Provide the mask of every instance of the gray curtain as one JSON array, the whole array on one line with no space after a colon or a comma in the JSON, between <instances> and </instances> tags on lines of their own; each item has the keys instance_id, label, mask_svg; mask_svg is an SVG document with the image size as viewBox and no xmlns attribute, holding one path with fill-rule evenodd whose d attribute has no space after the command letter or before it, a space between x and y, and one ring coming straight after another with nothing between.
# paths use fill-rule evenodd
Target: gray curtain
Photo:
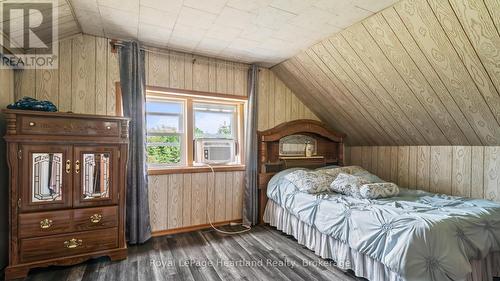
<instances>
[{"instance_id":1,"label":"gray curtain","mask_svg":"<svg viewBox=\"0 0 500 281\"><path fill-rule=\"evenodd\" d=\"M146 159L146 153L145 94L145 76L144 51L141 51L139 43L135 42L126 42L119 50L119 56L120 78L123 106L123 111L125 116L131 118L129 130L129 156L127 168L126 205L126 234L129 244L145 243L151 236L151 231L148 200L148 185Z\"/></svg>"},{"instance_id":2,"label":"gray curtain","mask_svg":"<svg viewBox=\"0 0 500 281\"><path fill-rule=\"evenodd\" d=\"M243 207L243 224L247 226L253 225L258 223L258 190L257 186L258 168L258 159L257 120L257 103L258 68L256 65L252 65L248 72L248 93L247 116L245 126L245 156L246 162L244 200Z\"/></svg>"}]
</instances>

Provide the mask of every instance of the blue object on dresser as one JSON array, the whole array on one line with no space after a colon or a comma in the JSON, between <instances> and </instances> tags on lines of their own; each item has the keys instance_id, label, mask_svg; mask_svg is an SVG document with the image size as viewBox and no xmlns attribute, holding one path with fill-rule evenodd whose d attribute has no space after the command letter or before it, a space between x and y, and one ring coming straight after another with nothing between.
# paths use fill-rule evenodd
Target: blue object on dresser
<instances>
[{"instance_id":1,"label":"blue object on dresser","mask_svg":"<svg viewBox=\"0 0 500 281\"><path fill-rule=\"evenodd\" d=\"M43 111L52 112L58 112L57 108L52 102L48 101L40 101L36 99L29 97L23 97L23 98L19 100L14 103L7 105L8 110L9 109L28 110Z\"/></svg>"}]
</instances>

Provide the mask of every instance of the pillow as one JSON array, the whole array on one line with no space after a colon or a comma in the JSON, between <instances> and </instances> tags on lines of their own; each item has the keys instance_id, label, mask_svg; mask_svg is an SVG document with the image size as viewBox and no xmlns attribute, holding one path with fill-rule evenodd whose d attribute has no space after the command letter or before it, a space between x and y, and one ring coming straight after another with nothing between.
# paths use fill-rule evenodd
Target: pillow
<instances>
[{"instance_id":1,"label":"pillow","mask_svg":"<svg viewBox=\"0 0 500 281\"><path fill-rule=\"evenodd\" d=\"M361 177L359 177L344 173L339 173L335 180L330 184L330 189L338 193L359 198L359 191L360 187L366 184L371 183Z\"/></svg>"},{"instance_id":2,"label":"pillow","mask_svg":"<svg viewBox=\"0 0 500 281\"><path fill-rule=\"evenodd\" d=\"M361 171L353 174L355 176L361 177L362 178L370 182L371 183L383 183L387 182L383 180L377 176L367 171Z\"/></svg>"},{"instance_id":3,"label":"pillow","mask_svg":"<svg viewBox=\"0 0 500 281\"><path fill-rule=\"evenodd\" d=\"M327 168L319 169L316 171L330 175L334 177L341 173L350 174L367 171L362 168L358 166L348 166L344 167L332 168Z\"/></svg>"},{"instance_id":4,"label":"pillow","mask_svg":"<svg viewBox=\"0 0 500 281\"><path fill-rule=\"evenodd\" d=\"M338 174L343 172L342 168L340 167L338 168L326 169L322 169L316 170L316 172L321 173L327 175L328 175L335 178Z\"/></svg>"},{"instance_id":5,"label":"pillow","mask_svg":"<svg viewBox=\"0 0 500 281\"><path fill-rule=\"evenodd\" d=\"M315 171L320 171L330 169L340 168L342 166L334 165L327 165L329 166L320 167L315 169Z\"/></svg>"},{"instance_id":6,"label":"pillow","mask_svg":"<svg viewBox=\"0 0 500 281\"><path fill-rule=\"evenodd\" d=\"M360 189L359 190L359 194L361 198L372 199L383 198L397 196L399 193L399 189L397 185L393 183L386 182L384 183L375 183L362 185Z\"/></svg>"},{"instance_id":7,"label":"pillow","mask_svg":"<svg viewBox=\"0 0 500 281\"><path fill-rule=\"evenodd\" d=\"M333 177L327 174L322 173L314 171L301 170L297 170L286 175L284 178L294 184L300 191L304 192L313 193L311 194L327 191L329 190L330 183L333 181Z\"/></svg>"},{"instance_id":8,"label":"pillow","mask_svg":"<svg viewBox=\"0 0 500 281\"><path fill-rule=\"evenodd\" d=\"M353 174L361 172L369 172L363 168L359 166L346 166L341 168L347 173L352 175Z\"/></svg>"}]
</instances>

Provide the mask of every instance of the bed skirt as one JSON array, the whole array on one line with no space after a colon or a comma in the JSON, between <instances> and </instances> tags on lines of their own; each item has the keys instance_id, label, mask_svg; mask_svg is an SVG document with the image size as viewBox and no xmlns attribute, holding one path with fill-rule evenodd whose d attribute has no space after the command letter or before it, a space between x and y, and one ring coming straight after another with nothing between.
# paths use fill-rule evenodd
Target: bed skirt
<instances>
[{"instance_id":1,"label":"bed skirt","mask_svg":"<svg viewBox=\"0 0 500 281\"><path fill-rule=\"evenodd\" d=\"M356 276L365 278L371 281L406 281L405 279L389 269L381 263L351 248L346 244L318 231L314 226L311 226L301 221L296 217L270 199L267 203L264 215L264 222L268 223L283 232L296 238L298 243L314 251L316 255L326 259L330 259L335 261L338 268L345 270L352 270ZM463 281L482 281L493 280L493 276L500 276L500 252L496 252L489 255L484 260L471 260L472 272Z\"/></svg>"}]
</instances>

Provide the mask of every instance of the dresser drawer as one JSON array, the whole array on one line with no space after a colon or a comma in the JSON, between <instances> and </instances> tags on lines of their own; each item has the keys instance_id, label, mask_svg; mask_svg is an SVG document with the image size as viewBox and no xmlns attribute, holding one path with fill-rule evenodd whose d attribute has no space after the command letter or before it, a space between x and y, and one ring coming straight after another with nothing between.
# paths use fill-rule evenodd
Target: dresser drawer
<instances>
[{"instance_id":1,"label":"dresser drawer","mask_svg":"<svg viewBox=\"0 0 500 281\"><path fill-rule=\"evenodd\" d=\"M58 235L36 238L29 238L21 239L20 247L21 259L22 262L29 262L34 261L74 255L103 250L110 249L118 247L118 228L112 228L110 229L106 229Z\"/></svg>"},{"instance_id":2,"label":"dresser drawer","mask_svg":"<svg viewBox=\"0 0 500 281\"><path fill-rule=\"evenodd\" d=\"M76 231L92 230L98 228L105 228L114 227L118 225L118 206L113 206L111 207L87 208L77 209L73 210L73 230Z\"/></svg>"},{"instance_id":3,"label":"dresser drawer","mask_svg":"<svg viewBox=\"0 0 500 281\"><path fill-rule=\"evenodd\" d=\"M52 117L32 116L21 116L19 124L21 134L36 134L47 135L47 131L52 135L88 136L119 137L120 131L120 125L118 121L112 120L90 120L71 118Z\"/></svg>"},{"instance_id":4,"label":"dresser drawer","mask_svg":"<svg viewBox=\"0 0 500 281\"><path fill-rule=\"evenodd\" d=\"M51 235L68 232L72 230L72 209L67 211L61 211L41 212L25 214L19 214L19 235L21 238L41 236Z\"/></svg>"},{"instance_id":5,"label":"dresser drawer","mask_svg":"<svg viewBox=\"0 0 500 281\"><path fill-rule=\"evenodd\" d=\"M110 206L108 207L88 208L57 211L31 213L19 215L19 234L21 238L45 236L64 233L113 227L118 225L118 206Z\"/></svg>"}]
</instances>

